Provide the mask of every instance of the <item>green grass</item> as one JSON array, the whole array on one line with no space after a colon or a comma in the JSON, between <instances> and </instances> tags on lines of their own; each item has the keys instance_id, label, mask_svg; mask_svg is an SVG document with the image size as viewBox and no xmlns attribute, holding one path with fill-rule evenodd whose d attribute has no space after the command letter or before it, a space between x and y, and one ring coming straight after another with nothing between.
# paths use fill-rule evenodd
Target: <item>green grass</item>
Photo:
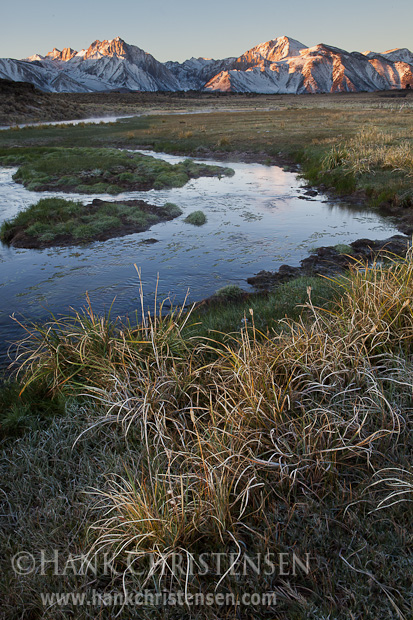
<instances>
[{"instance_id":1,"label":"green grass","mask_svg":"<svg viewBox=\"0 0 413 620\"><path fill-rule=\"evenodd\" d=\"M335 187L338 191L350 193L356 189L363 190L370 198L372 205L378 205L389 202L400 203L402 194L409 191L413 177L413 144L410 136L404 131L393 132L388 129L380 129L374 125L370 125L353 136L346 139L337 140L321 159L319 154L316 160L315 169L311 170L312 179L316 182L322 182L329 187Z\"/></svg>"},{"instance_id":2,"label":"green grass","mask_svg":"<svg viewBox=\"0 0 413 620\"><path fill-rule=\"evenodd\" d=\"M244 292L239 286L235 285L227 285L222 287L215 292L214 296L219 299L223 299L225 300L229 299L233 300L243 296Z\"/></svg>"},{"instance_id":3,"label":"green grass","mask_svg":"<svg viewBox=\"0 0 413 620\"><path fill-rule=\"evenodd\" d=\"M58 198L44 198L37 203L20 212L10 221L4 222L0 229L0 238L3 242L25 247L37 244L41 247L56 244L80 243L100 238L107 238L130 232L139 232L165 219L172 219L182 213L181 209L172 203L168 203L163 207L153 207L141 201L133 205L104 202L97 204L84 205L81 203Z\"/></svg>"},{"instance_id":4,"label":"green grass","mask_svg":"<svg viewBox=\"0 0 413 620\"><path fill-rule=\"evenodd\" d=\"M64 415L66 408L66 404L65 399L58 397L52 397L41 384L37 385L33 384L26 390L21 393L21 384L10 380L5 380L0 386L0 438L19 436L31 430L40 429L48 426L55 417Z\"/></svg>"},{"instance_id":5,"label":"green grass","mask_svg":"<svg viewBox=\"0 0 413 620\"><path fill-rule=\"evenodd\" d=\"M339 254L350 255L354 255L354 249L350 246L346 244L335 244L334 248Z\"/></svg>"},{"instance_id":6,"label":"green grass","mask_svg":"<svg viewBox=\"0 0 413 620\"><path fill-rule=\"evenodd\" d=\"M165 203L164 207L163 207L167 212L170 217L173 218L180 216L183 213L180 207L173 203Z\"/></svg>"},{"instance_id":7,"label":"green grass","mask_svg":"<svg viewBox=\"0 0 413 620\"><path fill-rule=\"evenodd\" d=\"M69 192L118 194L124 191L158 189L181 187L187 183L190 178L197 178L201 176L222 176L234 174L230 168L197 164L188 159L178 164L173 165L150 156L107 148L103 149L89 148L61 148L48 151L35 151L36 156L30 151L12 178L32 191L53 190L57 189ZM0 164L11 165L22 161L22 155L18 154L14 160L12 155L0 156Z\"/></svg>"},{"instance_id":8,"label":"green grass","mask_svg":"<svg viewBox=\"0 0 413 620\"><path fill-rule=\"evenodd\" d=\"M186 217L184 221L195 226L201 226L205 224L207 220L206 216L203 211L198 210L191 213Z\"/></svg>"},{"instance_id":9,"label":"green grass","mask_svg":"<svg viewBox=\"0 0 413 620\"><path fill-rule=\"evenodd\" d=\"M214 298L218 303L213 302L211 306L202 305L193 314L194 329L199 334L210 336L213 331L215 339L225 339L226 335L237 333L244 324L246 318L249 325L253 322L258 330L264 333L282 329L282 324L278 322L287 316L297 321L302 313L306 314L308 310L305 307L310 292L314 305L319 306L327 306L339 292L339 286L324 278L312 277L300 277L280 285L272 292L249 296L239 287L235 285L228 285L220 289L215 293Z\"/></svg>"}]
</instances>

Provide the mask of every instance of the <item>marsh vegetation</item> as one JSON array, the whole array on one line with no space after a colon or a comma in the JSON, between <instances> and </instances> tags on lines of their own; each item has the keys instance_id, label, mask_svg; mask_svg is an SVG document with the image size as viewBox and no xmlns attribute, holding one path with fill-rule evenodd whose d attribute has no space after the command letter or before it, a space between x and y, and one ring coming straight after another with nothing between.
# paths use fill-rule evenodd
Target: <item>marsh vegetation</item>
<instances>
[{"instance_id":1,"label":"marsh vegetation","mask_svg":"<svg viewBox=\"0 0 413 620\"><path fill-rule=\"evenodd\" d=\"M350 93L333 95L271 96L248 96L166 97L171 104L171 110L187 111L186 115L162 115L162 105L156 106L163 97L153 97L154 109L149 100L145 103L147 111L157 110L155 114L126 119L117 124L46 127L26 127L18 131L0 132L0 156L20 158L24 145L26 153L46 151L58 147L97 147L149 148L160 151L205 157L209 155L229 159L236 157L269 163L300 164L302 173L312 184L322 184L336 192L348 195L356 193L360 199L374 206L403 208L411 204L411 190L413 93ZM202 111L202 105L207 105L209 114L192 113ZM90 96L78 96L82 99L91 103ZM128 101L132 106L133 96L124 96ZM96 102L104 98L96 94ZM234 109L230 113L223 108Z\"/></svg>"},{"instance_id":2,"label":"marsh vegetation","mask_svg":"<svg viewBox=\"0 0 413 620\"><path fill-rule=\"evenodd\" d=\"M190 159L174 165L159 159L138 153L110 149L80 148L66 149L62 148L35 154L29 152L25 155L15 158L11 155L0 158L0 162L7 165L20 164L19 169L12 178L32 191L59 190L67 192L88 193L94 194L101 193L118 194L124 191L139 191L153 189L160 189L183 186L192 178L203 176L230 176L234 172L229 168L196 164Z\"/></svg>"},{"instance_id":3,"label":"marsh vegetation","mask_svg":"<svg viewBox=\"0 0 413 620\"><path fill-rule=\"evenodd\" d=\"M16 247L33 248L40 248L58 245L70 245L117 237L136 232L142 232L159 222L173 219L182 214L182 210L176 205L172 203L167 203L162 207L157 207L140 200L125 201L121 203L111 202L95 199L92 203L85 205L81 203L58 198L45 198L32 205L27 209L18 213L16 217L9 221L5 221L0 228L0 238L3 242Z\"/></svg>"},{"instance_id":4,"label":"marsh vegetation","mask_svg":"<svg viewBox=\"0 0 413 620\"><path fill-rule=\"evenodd\" d=\"M207 219L205 213L202 211L198 210L198 211L191 212L185 219L185 223L186 222L195 226L201 226L206 223Z\"/></svg>"},{"instance_id":5,"label":"marsh vegetation","mask_svg":"<svg viewBox=\"0 0 413 620\"><path fill-rule=\"evenodd\" d=\"M106 593L120 590L185 590L187 598L197 593L232 592L237 600L243 592L277 592L277 606L242 608L246 618L269 618L275 612L301 619L321 617L374 619L378 617L409 617L408 535L412 514L403 507L411 498L411 349L413 326L410 304L413 263L411 253L406 259L370 265L355 264L349 275L315 289L294 319L280 319L274 332L255 326L255 311L244 304L245 323L238 333L227 334L224 340L202 337L202 318L178 309L167 315L147 315L144 322L123 324L96 316L92 308L30 328L20 350L19 383L26 390L66 401L66 412L39 422L40 430L30 431L33 422L24 406L3 418L3 429L26 434L3 447L17 467L5 479L9 507L18 518L13 539L24 541L26 550L51 549L58 543L64 555L74 546L96 570ZM39 592L69 588L87 592L89 574L42 575L34 572L23 582L12 580L7 589L20 597L8 617L34 604L43 618L62 617L60 608L43 609ZM245 559L284 554L285 563L293 550L308 568L286 576L276 569L266 572L265 583ZM33 492L22 482L31 468L30 478L43 499L40 516L52 510L54 535L31 536ZM225 575L192 570L202 553L220 553L226 560ZM61 452L75 444L63 467L48 464L46 455L59 445ZM152 618L174 617L174 607L148 606L147 612ZM221 608L213 606L197 608L197 618L212 618ZM107 557L117 569L108 579L103 570ZM75 478L86 492L76 497L71 481ZM81 528L67 518L74 505ZM12 555L14 547L6 529L5 550ZM109 618L112 611L102 606L101 615ZM79 617L92 618L86 606ZM326 596L334 583L335 597ZM180 556L179 570L171 560ZM393 342L400 343L395 357ZM283 286L275 296L283 297ZM126 607L120 617L128 618Z\"/></svg>"},{"instance_id":6,"label":"marsh vegetation","mask_svg":"<svg viewBox=\"0 0 413 620\"><path fill-rule=\"evenodd\" d=\"M275 592L276 606L146 606L141 612L147 619L168 618L269 620L274 618L356 620L411 617L411 562L412 498L413 258L411 250L405 258L392 256L367 263L354 260L349 272L337 278L299 278L251 300L235 287L217 291L225 303L198 309L159 307L127 321L99 315L90 303L82 310L35 325L25 325L26 337L15 353L15 374L3 390L1 417L4 457L3 597L8 618L60 619L73 612L78 618L130 618L130 607L43 605L41 592L91 592L91 583L102 595L121 591L182 592L186 594L231 593L237 602L244 592ZM107 127L38 128L0 134L1 156L38 173L48 172L35 167L38 153L43 164L56 148L123 146L149 146L162 151L301 163L301 174L340 193L358 192L375 206L389 204L410 212L413 109L410 104L395 109L393 101L362 97L300 98L281 109L171 117L146 117ZM96 566L96 572L36 570L22 578L11 569L10 558L20 550L52 558L55 548L65 557L83 557L83 568ZM309 554L309 571L290 572L243 570L245 558L290 556L294 551L304 561ZM194 570L202 552L221 554L229 562L221 572ZM337 246L337 251L350 254L346 246ZM109 557L113 572L105 573Z\"/></svg>"}]
</instances>

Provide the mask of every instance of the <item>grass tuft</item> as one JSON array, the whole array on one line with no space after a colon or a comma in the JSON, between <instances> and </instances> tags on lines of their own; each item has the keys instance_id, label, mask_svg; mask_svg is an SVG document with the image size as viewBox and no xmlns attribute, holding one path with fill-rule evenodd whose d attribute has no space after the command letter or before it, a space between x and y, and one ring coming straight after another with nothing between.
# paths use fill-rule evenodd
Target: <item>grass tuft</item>
<instances>
[{"instance_id":1,"label":"grass tuft","mask_svg":"<svg viewBox=\"0 0 413 620\"><path fill-rule=\"evenodd\" d=\"M22 162L21 157L16 159L20 166L13 179L33 191L53 190L57 189L69 192L118 194L124 191L159 189L181 187L187 183L190 178L197 178L201 176L223 176L235 174L232 169L195 163L189 159L174 165L160 159L138 153L108 148L83 148L55 148L48 150L36 150L36 156L30 150ZM11 159L7 156L4 163L10 163Z\"/></svg>"},{"instance_id":2,"label":"grass tuft","mask_svg":"<svg viewBox=\"0 0 413 620\"><path fill-rule=\"evenodd\" d=\"M203 211L198 210L191 213L185 218L185 222L191 224L195 226L201 226L205 224L207 220L207 219Z\"/></svg>"}]
</instances>

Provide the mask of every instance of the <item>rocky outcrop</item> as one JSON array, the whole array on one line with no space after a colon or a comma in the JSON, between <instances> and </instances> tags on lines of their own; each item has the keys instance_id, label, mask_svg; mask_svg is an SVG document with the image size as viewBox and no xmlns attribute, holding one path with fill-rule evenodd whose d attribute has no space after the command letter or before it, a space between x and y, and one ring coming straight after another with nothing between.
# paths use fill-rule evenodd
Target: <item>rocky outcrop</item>
<instances>
[{"instance_id":1,"label":"rocky outcrop","mask_svg":"<svg viewBox=\"0 0 413 620\"><path fill-rule=\"evenodd\" d=\"M55 48L45 56L48 58L52 60L59 60L65 62L69 60L74 57L77 53L76 51L71 48L65 48L61 51L56 48ZM37 54L37 59L39 60L41 59Z\"/></svg>"}]
</instances>

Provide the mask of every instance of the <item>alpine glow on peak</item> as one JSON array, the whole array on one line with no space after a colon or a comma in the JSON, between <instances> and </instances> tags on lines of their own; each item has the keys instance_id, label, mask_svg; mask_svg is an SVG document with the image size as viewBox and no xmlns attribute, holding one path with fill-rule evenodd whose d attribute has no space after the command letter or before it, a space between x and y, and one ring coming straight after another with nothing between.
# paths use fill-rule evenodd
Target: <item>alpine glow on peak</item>
<instances>
[{"instance_id":1,"label":"alpine glow on peak","mask_svg":"<svg viewBox=\"0 0 413 620\"><path fill-rule=\"evenodd\" d=\"M384 53L366 52L349 52L329 45L321 44L310 47L290 37L282 36L260 44L248 50L240 56L216 60L208 58L192 58L181 63L170 61L162 63L137 46L128 44L119 36L110 40L95 40L89 47L78 52L68 46L62 50L55 48L45 56L36 54L23 60L0 59L0 78L30 82L45 92L99 92L116 90L127 91L168 91L207 90L264 93L299 93L372 91L404 88L413 84L413 54L406 48L388 50Z\"/></svg>"}]
</instances>

